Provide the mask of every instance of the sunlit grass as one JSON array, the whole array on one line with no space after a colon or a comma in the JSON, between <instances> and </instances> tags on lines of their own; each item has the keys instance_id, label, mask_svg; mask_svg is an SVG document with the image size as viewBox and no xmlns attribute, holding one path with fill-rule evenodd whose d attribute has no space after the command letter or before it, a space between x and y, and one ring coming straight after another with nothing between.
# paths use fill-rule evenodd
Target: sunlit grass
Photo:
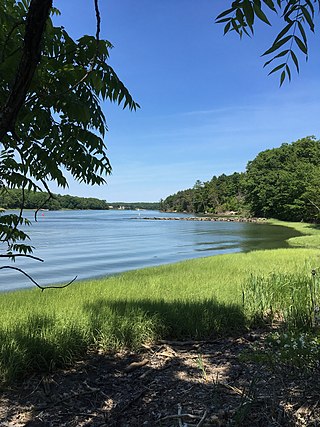
<instances>
[{"instance_id":1,"label":"sunlit grass","mask_svg":"<svg viewBox=\"0 0 320 427\"><path fill-rule=\"evenodd\" d=\"M288 239L288 243L293 247L318 248L320 248L320 226L317 224L313 224L298 222L300 223L294 222L285 222L277 220L272 220L271 223L275 225L283 225L287 227L293 228L302 234L301 236L295 237Z\"/></svg>"},{"instance_id":2,"label":"sunlit grass","mask_svg":"<svg viewBox=\"0 0 320 427\"><path fill-rule=\"evenodd\" d=\"M271 299L270 288L278 290L272 293L272 306L285 310L287 305L292 303L290 287L294 287L296 300L301 302L298 291L300 285L306 299L303 277L308 278L312 269L316 269L320 263L319 251L315 249L295 248L242 253L203 258L157 267L133 271L113 277L76 283L67 288L59 290L49 289L41 293L38 289L0 294L0 381L8 381L36 370L48 370L70 363L89 349L105 351L112 351L124 348L138 348L142 343L153 342L158 339L210 339L215 337L240 333L250 327L254 318L247 294L243 306L243 291L254 280L259 282L259 298ZM290 285L285 288L285 297L281 291L284 276ZM302 278L299 286L293 280L293 276ZM251 302L258 297L252 293ZM254 310L261 314L260 306ZM312 237L320 239L316 232Z\"/></svg>"}]
</instances>

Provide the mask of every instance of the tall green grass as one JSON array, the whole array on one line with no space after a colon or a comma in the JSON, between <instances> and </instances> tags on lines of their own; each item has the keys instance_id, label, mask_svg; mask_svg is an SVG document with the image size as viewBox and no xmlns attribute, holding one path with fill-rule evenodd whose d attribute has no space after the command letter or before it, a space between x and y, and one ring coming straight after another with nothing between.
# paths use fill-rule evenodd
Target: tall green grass
<instances>
[{"instance_id":1,"label":"tall green grass","mask_svg":"<svg viewBox=\"0 0 320 427\"><path fill-rule=\"evenodd\" d=\"M255 310L262 320L266 307L271 304L274 310L283 308L285 304L291 304L290 293L294 287L299 302L299 289L303 287L298 280L291 282L292 277L308 277L310 271L320 265L318 250L296 248L224 255L187 261L179 263L129 272L118 276L76 283L67 288L59 290L49 289L43 292L36 289L0 294L0 382L7 382L36 370L49 371L56 367L71 363L89 349L111 351L127 348L138 348L142 343L153 342L158 339L210 339L215 337L240 333L252 325ZM283 278L286 278L285 294L279 291L277 296L270 287L282 289ZM254 307L253 300L258 297L266 300L263 306ZM256 291L251 293L254 279ZM242 297L245 288L245 305ZM279 276L272 276L276 271Z\"/></svg>"},{"instance_id":2,"label":"tall green grass","mask_svg":"<svg viewBox=\"0 0 320 427\"><path fill-rule=\"evenodd\" d=\"M243 291L243 299L246 316L250 319L252 324L262 324L266 321L273 322L281 322L283 327L290 331L308 331L317 325L318 321L317 317L319 298L319 287L318 278L310 272L307 274L300 272L285 274L274 273L268 276L251 276L245 285Z\"/></svg>"}]
</instances>

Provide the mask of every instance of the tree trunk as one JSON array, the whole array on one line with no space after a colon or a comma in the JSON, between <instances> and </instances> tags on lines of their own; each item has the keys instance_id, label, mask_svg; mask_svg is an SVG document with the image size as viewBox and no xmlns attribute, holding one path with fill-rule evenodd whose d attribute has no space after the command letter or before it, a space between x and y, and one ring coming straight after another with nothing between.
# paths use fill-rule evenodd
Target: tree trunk
<instances>
[{"instance_id":1,"label":"tree trunk","mask_svg":"<svg viewBox=\"0 0 320 427\"><path fill-rule=\"evenodd\" d=\"M9 131L14 132L15 123L19 112L25 101L27 93L34 75L37 66L41 57L41 42L45 27L46 22L49 16L52 5L52 0L31 0L27 16L25 33L21 59L18 67L13 85L7 100L4 105L0 107L0 142Z\"/></svg>"}]
</instances>

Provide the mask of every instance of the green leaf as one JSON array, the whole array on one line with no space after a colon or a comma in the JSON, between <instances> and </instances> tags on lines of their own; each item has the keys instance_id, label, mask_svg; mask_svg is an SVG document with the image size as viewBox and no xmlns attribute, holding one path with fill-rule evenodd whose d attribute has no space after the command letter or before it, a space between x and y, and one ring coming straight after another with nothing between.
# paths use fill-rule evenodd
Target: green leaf
<instances>
[{"instance_id":1,"label":"green leaf","mask_svg":"<svg viewBox=\"0 0 320 427\"><path fill-rule=\"evenodd\" d=\"M305 18L309 25L310 30L313 32L314 32L314 23L312 18L309 12L305 6L301 6L301 10Z\"/></svg>"},{"instance_id":2,"label":"green leaf","mask_svg":"<svg viewBox=\"0 0 320 427\"><path fill-rule=\"evenodd\" d=\"M256 15L259 19L269 25L271 25L267 17L264 13L261 8L257 3L255 0L253 3L253 8Z\"/></svg>"},{"instance_id":3,"label":"green leaf","mask_svg":"<svg viewBox=\"0 0 320 427\"><path fill-rule=\"evenodd\" d=\"M304 42L305 46L307 46L307 37L303 26L301 22L299 20L298 23L298 27Z\"/></svg>"},{"instance_id":4,"label":"green leaf","mask_svg":"<svg viewBox=\"0 0 320 427\"><path fill-rule=\"evenodd\" d=\"M298 74L300 70L299 69L299 65L298 60L295 54L291 49L290 52L290 53L293 61L296 67Z\"/></svg>"},{"instance_id":5,"label":"green leaf","mask_svg":"<svg viewBox=\"0 0 320 427\"><path fill-rule=\"evenodd\" d=\"M285 75L285 71L282 71L280 79L280 87L281 87L285 79L286 73Z\"/></svg>"},{"instance_id":6,"label":"green leaf","mask_svg":"<svg viewBox=\"0 0 320 427\"><path fill-rule=\"evenodd\" d=\"M252 5L250 0L243 0L243 9L244 13L247 23L250 28L253 26L254 22L254 13Z\"/></svg>"},{"instance_id":7,"label":"green leaf","mask_svg":"<svg viewBox=\"0 0 320 427\"><path fill-rule=\"evenodd\" d=\"M270 71L268 75L270 75L276 72L284 67L285 67L286 63L283 63L277 66L273 69Z\"/></svg>"},{"instance_id":8,"label":"green leaf","mask_svg":"<svg viewBox=\"0 0 320 427\"><path fill-rule=\"evenodd\" d=\"M264 56L269 54L272 53L278 49L283 45L289 41L292 37L295 37L292 35L290 35L285 37L284 38L276 43L273 44L270 49L269 49L261 55Z\"/></svg>"},{"instance_id":9,"label":"green leaf","mask_svg":"<svg viewBox=\"0 0 320 427\"><path fill-rule=\"evenodd\" d=\"M284 56L290 52L290 51L291 50L287 49L283 51L278 54L268 61L264 63L263 67L266 67L268 65L274 60L283 56Z\"/></svg>"},{"instance_id":10,"label":"green leaf","mask_svg":"<svg viewBox=\"0 0 320 427\"><path fill-rule=\"evenodd\" d=\"M216 22L221 18L225 17L226 15L230 15L229 14L234 12L236 10L233 8L229 8L231 9L228 9L223 12L216 17Z\"/></svg>"},{"instance_id":11,"label":"green leaf","mask_svg":"<svg viewBox=\"0 0 320 427\"><path fill-rule=\"evenodd\" d=\"M292 22L289 22L277 36L276 39L275 39L273 44L276 44L290 29L293 26L294 22L295 21L290 21Z\"/></svg>"},{"instance_id":12,"label":"green leaf","mask_svg":"<svg viewBox=\"0 0 320 427\"><path fill-rule=\"evenodd\" d=\"M305 0L307 5L308 5L309 9L310 9L312 18L314 18L314 16L315 12L314 7L311 0Z\"/></svg>"},{"instance_id":13,"label":"green leaf","mask_svg":"<svg viewBox=\"0 0 320 427\"><path fill-rule=\"evenodd\" d=\"M301 51L306 55L308 54L307 46L303 43L301 39L300 39L296 36L294 36L295 41Z\"/></svg>"},{"instance_id":14,"label":"green leaf","mask_svg":"<svg viewBox=\"0 0 320 427\"><path fill-rule=\"evenodd\" d=\"M216 23L222 23L229 22L231 19L231 17L226 17L228 18L219 19L221 20L216 21Z\"/></svg>"},{"instance_id":15,"label":"green leaf","mask_svg":"<svg viewBox=\"0 0 320 427\"><path fill-rule=\"evenodd\" d=\"M231 27L231 22L229 22L225 25L224 30L224 35L226 35L229 31Z\"/></svg>"},{"instance_id":16,"label":"green leaf","mask_svg":"<svg viewBox=\"0 0 320 427\"><path fill-rule=\"evenodd\" d=\"M286 64L286 68L285 66L287 74L289 79L290 82L291 80L291 75L290 66L289 68L288 64Z\"/></svg>"},{"instance_id":17,"label":"green leaf","mask_svg":"<svg viewBox=\"0 0 320 427\"><path fill-rule=\"evenodd\" d=\"M263 0L263 1L269 8L275 12L276 12L276 7L275 9L274 2L271 0Z\"/></svg>"}]
</instances>

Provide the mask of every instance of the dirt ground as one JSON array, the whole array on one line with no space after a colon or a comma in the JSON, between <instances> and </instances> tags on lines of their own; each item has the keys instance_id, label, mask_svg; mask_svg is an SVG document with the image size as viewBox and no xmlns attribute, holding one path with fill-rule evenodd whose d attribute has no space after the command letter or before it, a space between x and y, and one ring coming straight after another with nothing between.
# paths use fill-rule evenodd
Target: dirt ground
<instances>
[{"instance_id":1,"label":"dirt ground","mask_svg":"<svg viewBox=\"0 0 320 427\"><path fill-rule=\"evenodd\" d=\"M246 360L242 355L256 345L264 346L264 332L248 334L239 338L221 339L211 342L162 342L152 346L146 346L138 353L121 353L113 355L91 354L68 369L58 371L44 375L37 374L1 393L0 412L0 427L6 427L105 427L172 426L183 427L198 426L320 426L320 394L319 371L309 374L280 367L272 370L260 364Z\"/></svg>"}]
</instances>

